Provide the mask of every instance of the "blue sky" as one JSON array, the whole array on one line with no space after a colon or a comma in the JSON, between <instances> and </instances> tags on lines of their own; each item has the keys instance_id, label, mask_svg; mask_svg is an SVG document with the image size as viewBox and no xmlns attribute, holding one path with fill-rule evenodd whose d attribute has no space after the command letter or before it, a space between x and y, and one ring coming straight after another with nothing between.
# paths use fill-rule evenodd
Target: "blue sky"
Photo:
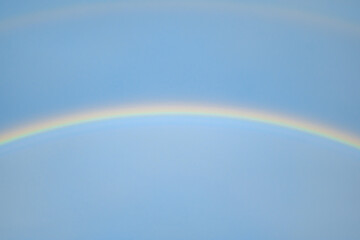
<instances>
[{"instance_id":1,"label":"blue sky","mask_svg":"<svg viewBox=\"0 0 360 240\"><path fill-rule=\"evenodd\" d=\"M157 117L144 119L117 120L72 127L22 140L0 149L0 213L0 238L5 239L292 239L358 239L360 235L359 181L360 153L354 149L301 133L262 124L218 119ZM49 116L92 108L138 103L194 102L241 106L278 112L324 123L360 135L359 83L360 36L343 31L281 18L216 11L154 11L141 10L88 15L31 25L0 33L0 131ZM358 1L256 1L263 6L286 8L314 13L350 22L356 26L359 22ZM80 1L0 1L0 19L84 3Z\"/></svg>"},{"instance_id":2,"label":"blue sky","mask_svg":"<svg viewBox=\"0 0 360 240\"><path fill-rule=\"evenodd\" d=\"M160 118L140 119L91 124L28 139L28 143L17 151L6 154L2 164L1 186L3 190L1 223L3 235L9 239L170 239L241 239L356 239L358 235L359 210L358 201L360 196L356 186L359 181L359 153L329 141L278 128L269 127L257 124L228 120L193 118Z\"/></svg>"},{"instance_id":3,"label":"blue sky","mask_svg":"<svg viewBox=\"0 0 360 240\"><path fill-rule=\"evenodd\" d=\"M65 112L90 107L142 101L189 101L218 102L235 105L242 105L288 113L305 117L353 131L359 132L359 111L356 111L358 100L358 78L359 44L358 37L346 34L340 31L324 29L289 21L266 18L258 16L223 13L173 12L164 13L142 11L138 12L80 17L74 20L62 21L39 24L13 31L2 33L1 44L3 48L2 69L1 106L7 118L1 118L3 128L20 124L19 119L36 119L58 112ZM327 5L323 11L329 11Z\"/></svg>"}]
</instances>

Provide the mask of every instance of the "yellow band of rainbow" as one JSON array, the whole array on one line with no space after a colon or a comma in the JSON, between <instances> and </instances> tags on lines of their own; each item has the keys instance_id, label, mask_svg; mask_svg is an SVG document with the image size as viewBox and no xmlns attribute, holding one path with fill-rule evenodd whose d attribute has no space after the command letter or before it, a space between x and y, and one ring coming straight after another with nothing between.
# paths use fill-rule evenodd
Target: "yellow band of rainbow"
<instances>
[{"instance_id":1,"label":"yellow band of rainbow","mask_svg":"<svg viewBox=\"0 0 360 240\"><path fill-rule=\"evenodd\" d=\"M111 108L105 108L98 110L88 111L57 117L16 128L12 130L0 134L0 146L38 134L81 124L108 120L140 117L163 116L197 116L223 118L255 122L279 126L284 128L291 129L328 139L360 150L360 138L334 128L300 119L253 109L237 108L222 106L197 105L193 104L188 105L184 104L177 104L157 105L152 104L148 105L127 106Z\"/></svg>"}]
</instances>

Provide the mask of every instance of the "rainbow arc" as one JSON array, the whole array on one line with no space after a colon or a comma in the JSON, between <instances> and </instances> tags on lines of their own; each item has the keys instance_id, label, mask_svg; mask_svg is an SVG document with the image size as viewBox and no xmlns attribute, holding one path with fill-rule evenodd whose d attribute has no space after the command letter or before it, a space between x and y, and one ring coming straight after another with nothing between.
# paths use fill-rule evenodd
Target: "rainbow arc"
<instances>
[{"instance_id":1,"label":"rainbow arc","mask_svg":"<svg viewBox=\"0 0 360 240\"><path fill-rule=\"evenodd\" d=\"M0 134L0 146L26 138L43 133L72 126L88 123L117 119L135 118L157 116L195 116L217 118L235 119L236 120L256 122L295 130L334 141L360 150L360 138L344 131L331 127L296 118L292 118L287 116L253 109L227 107L223 106L198 105L192 104L188 105L184 104L170 104L166 105L145 105L129 106L110 108L106 108L61 116L33 123L10 130Z\"/></svg>"}]
</instances>

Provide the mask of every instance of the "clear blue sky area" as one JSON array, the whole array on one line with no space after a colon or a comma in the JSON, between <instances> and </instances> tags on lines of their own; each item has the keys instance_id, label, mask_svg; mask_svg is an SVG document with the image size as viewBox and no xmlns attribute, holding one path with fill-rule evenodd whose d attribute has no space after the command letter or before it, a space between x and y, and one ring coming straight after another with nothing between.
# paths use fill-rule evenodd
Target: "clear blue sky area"
<instances>
[{"instance_id":1,"label":"clear blue sky area","mask_svg":"<svg viewBox=\"0 0 360 240\"><path fill-rule=\"evenodd\" d=\"M0 239L8 240L83 239L157 239L262 239L353 240L360 239L360 150L300 132L263 124L236 120L192 117L158 117L115 120L74 126L34 136L0 147ZM253 5L269 11L264 13L216 10L182 9L144 9L71 14L62 18L25 24L5 31L1 28L7 20L43 11L89 5L98 1L0 1L0 132L33 121L70 112L117 105L179 102L216 104L260 109L327 124L360 136L360 30L359 1L251 1ZM312 14L313 21L276 15L276 9L289 9ZM330 19L324 24L314 21L320 15ZM206 9L206 0L201 5Z\"/></svg>"}]
</instances>

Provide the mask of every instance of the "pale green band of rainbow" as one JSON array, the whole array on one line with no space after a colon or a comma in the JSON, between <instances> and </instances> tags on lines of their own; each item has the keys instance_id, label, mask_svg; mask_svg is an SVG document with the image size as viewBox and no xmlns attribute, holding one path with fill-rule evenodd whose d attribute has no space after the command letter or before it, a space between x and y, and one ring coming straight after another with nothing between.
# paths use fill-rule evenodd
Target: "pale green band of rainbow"
<instances>
[{"instance_id":1,"label":"pale green band of rainbow","mask_svg":"<svg viewBox=\"0 0 360 240\"><path fill-rule=\"evenodd\" d=\"M220 106L171 104L169 105L151 105L133 106L114 108L110 108L68 115L39 122L11 130L0 135L0 146L28 137L42 133L54 130L76 125L106 120L128 118L152 116L197 116L225 118L256 122L279 126L290 129L296 130L321 137L356 148L360 151L360 138L336 129L322 125L309 122L263 111L259 111L251 109L235 108Z\"/></svg>"}]
</instances>

